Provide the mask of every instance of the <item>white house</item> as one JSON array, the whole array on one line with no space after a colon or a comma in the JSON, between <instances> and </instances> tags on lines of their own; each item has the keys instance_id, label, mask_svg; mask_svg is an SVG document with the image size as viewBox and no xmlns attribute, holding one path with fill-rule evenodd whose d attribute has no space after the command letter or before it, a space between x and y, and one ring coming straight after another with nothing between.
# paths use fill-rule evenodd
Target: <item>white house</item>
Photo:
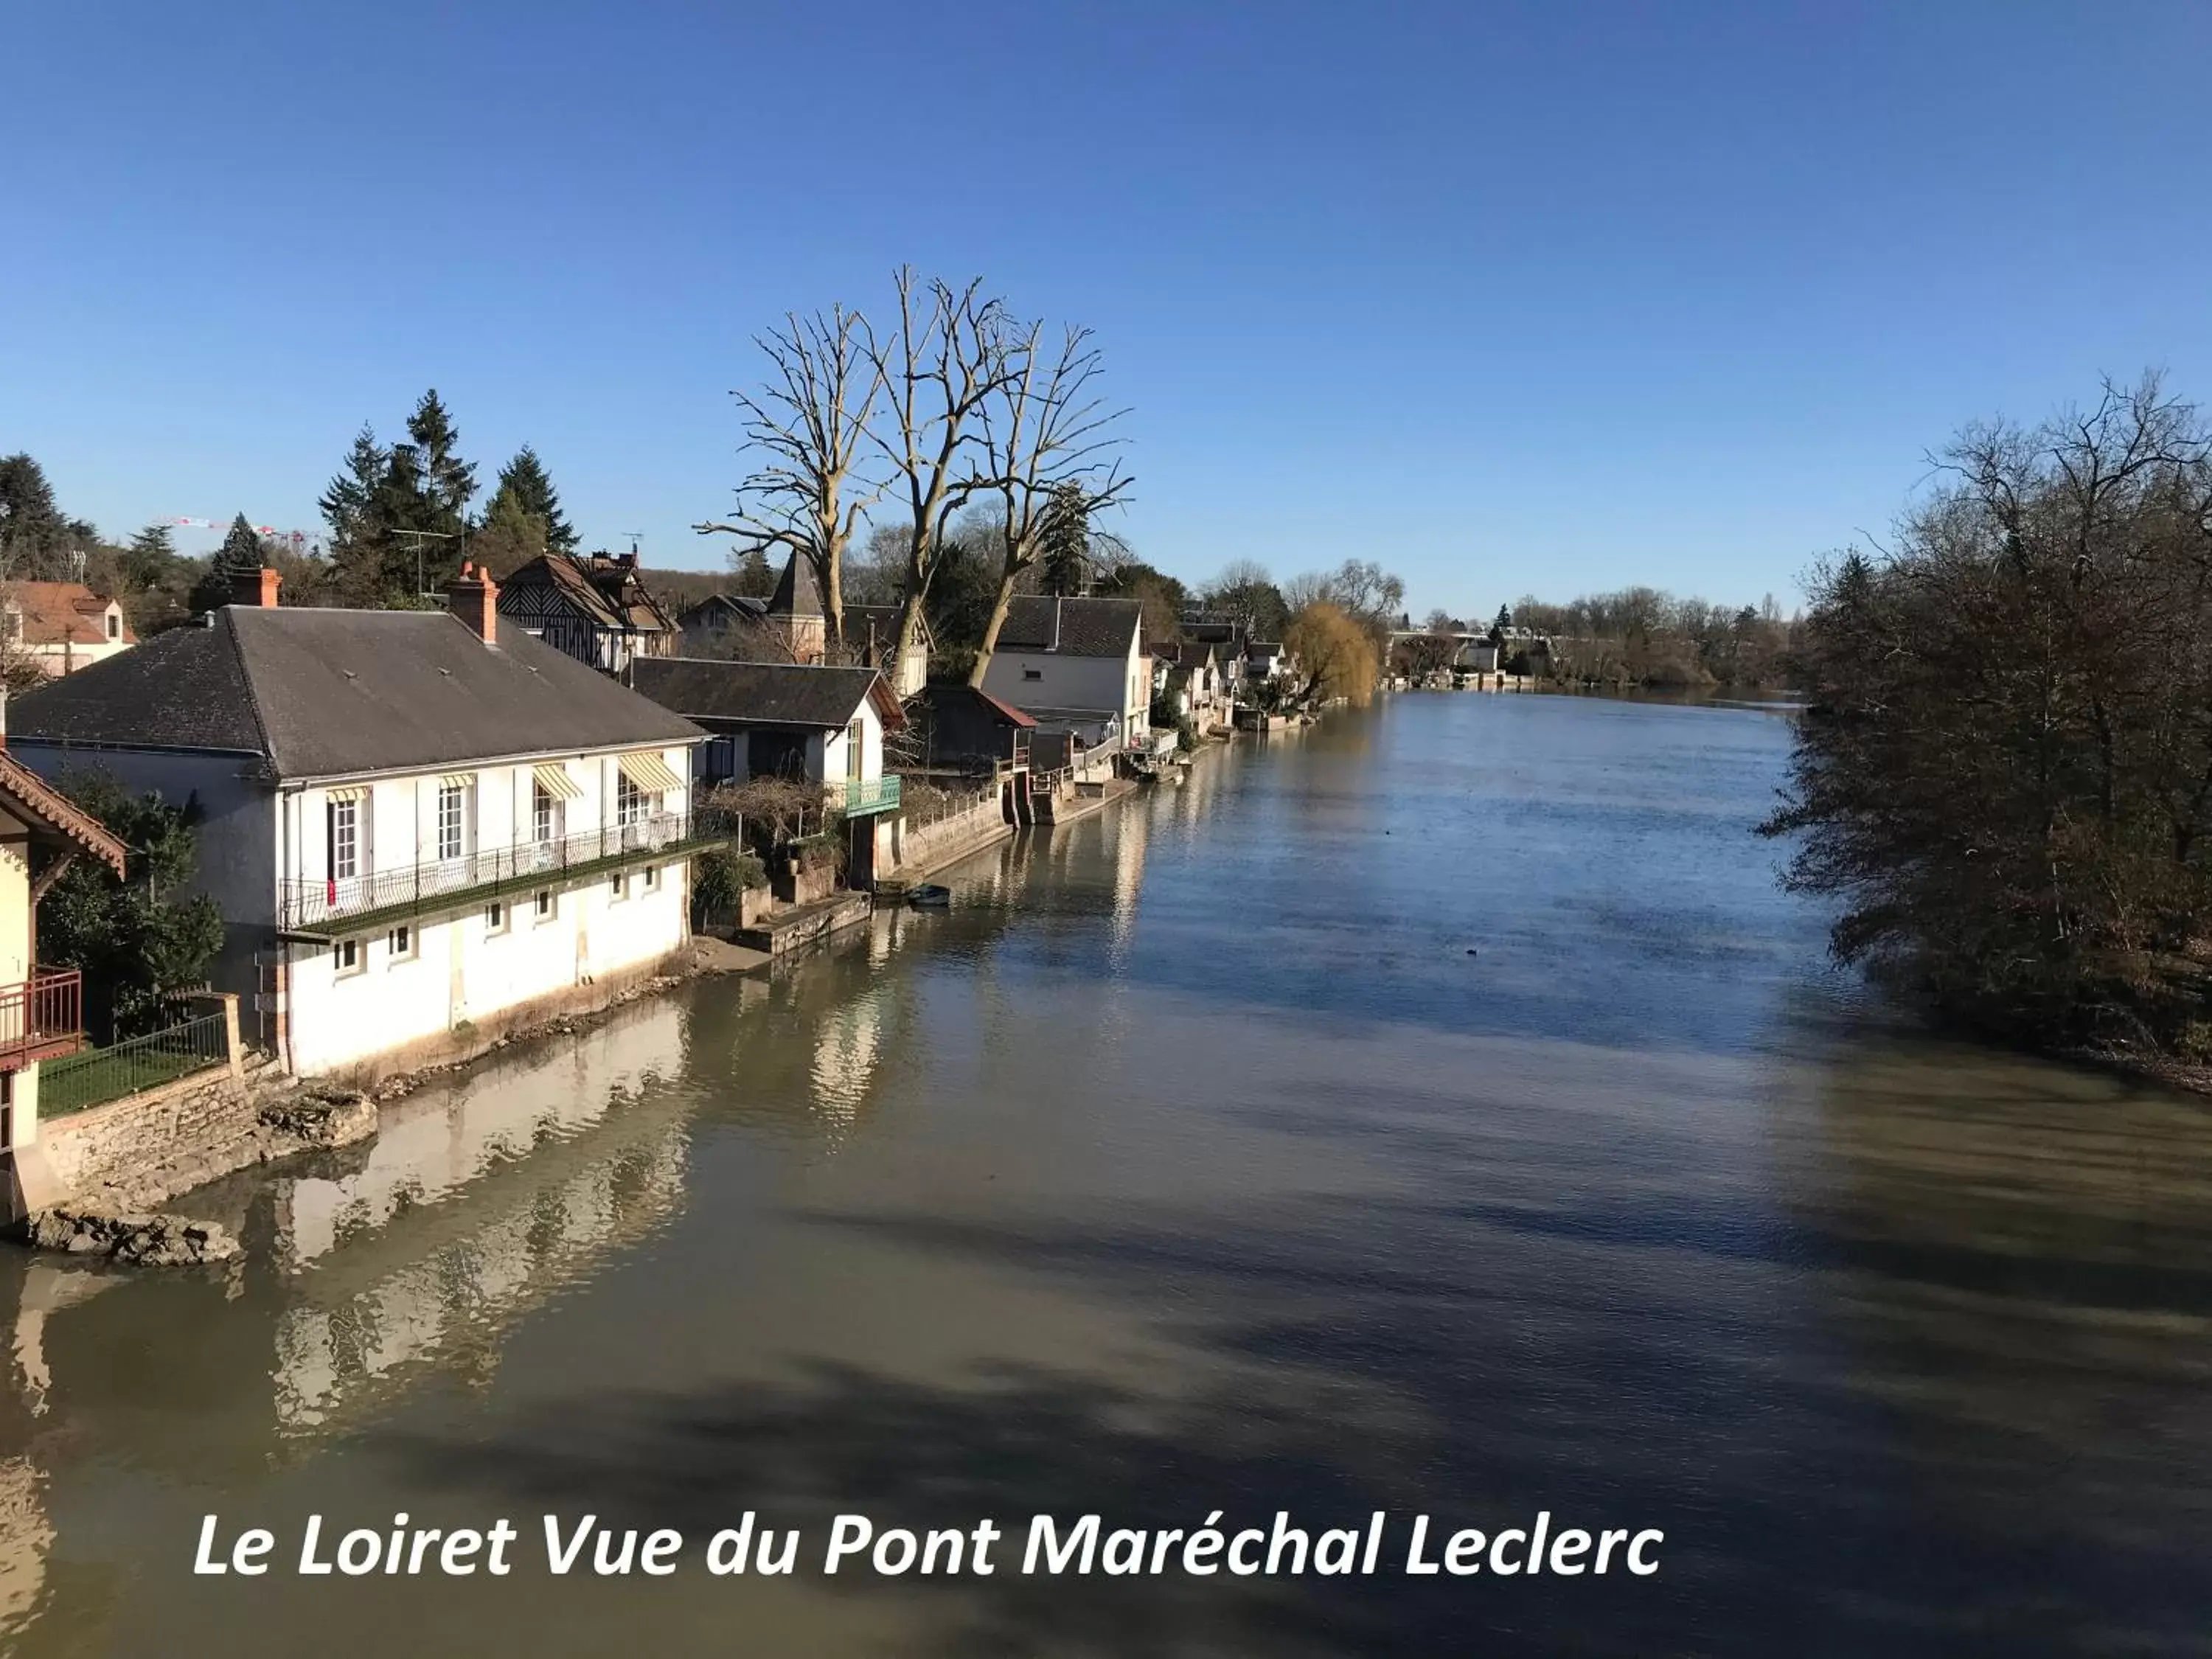
<instances>
[{"instance_id":1,"label":"white house","mask_svg":"<svg viewBox=\"0 0 2212 1659\"><path fill-rule=\"evenodd\" d=\"M865 885L881 854L889 856L890 821L901 811L901 779L883 769L884 735L906 725L901 704L882 673L874 668L678 658L640 660L632 666L632 683L641 694L708 734L695 755L695 782L702 790L764 775L820 783L826 805L843 812L851 836L854 885Z\"/></svg>"},{"instance_id":2,"label":"white house","mask_svg":"<svg viewBox=\"0 0 2212 1659\"><path fill-rule=\"evenodd\" d=\"M348 1073L445 1057L546 1012L594 1006L624 980L647 973L688 939L690 749L702 738L696 728L556 648L497 622L495 585L464 569L444 612L276 608L275 572L243 580L240 603L27 696L14 705L14 753L47 778L89 769L201 808L199 884L220 905L228 933L216 982L250 999L261 1037L295 1073Z\"/></svg>"},{"instance_id":3,"label":"white house","mask_svg":"<svg viewBox=\"0 0 2212 1659\"><path fill-rule=\"evenodd\" d=\"M1135 735L1141 740L1149 726L1152 665L1146 646L1141 605L1133 599L1019 595L1011 602L981 690L1048 724L1065 724L1080 731L1093 748Z\"/></svg>"}]
</instances>

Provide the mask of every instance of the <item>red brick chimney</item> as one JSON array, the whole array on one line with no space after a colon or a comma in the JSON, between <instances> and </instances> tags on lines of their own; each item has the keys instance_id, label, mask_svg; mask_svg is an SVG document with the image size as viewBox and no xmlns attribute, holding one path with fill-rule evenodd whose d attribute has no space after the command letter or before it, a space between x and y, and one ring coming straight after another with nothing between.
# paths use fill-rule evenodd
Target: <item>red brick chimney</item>
<instances>
[{"instance_id":1,"label":"red brick chimney","mask_svg":"<svg viewBox=\"0 0 2212 1659\"><path fill-rule=\"evenodd\" d=\"M446 586L448 611L488 646L496 647L496 604L499 588L488 572L478 571L472 562L465 562L460 574Z\"/></svg>"},{"instance_id":2,"label":"red brick chimney","mask_svg":"<svg viewBox=\"0 0 2212 1659\"><path fill-rule=\"evenodd\" d=\"M257 569L233 571L231 580L231 603L235 605L254 608L276 608L279 605L278 591L283 578L279 572L264 565Z\"/></svg>"}]
</instances>

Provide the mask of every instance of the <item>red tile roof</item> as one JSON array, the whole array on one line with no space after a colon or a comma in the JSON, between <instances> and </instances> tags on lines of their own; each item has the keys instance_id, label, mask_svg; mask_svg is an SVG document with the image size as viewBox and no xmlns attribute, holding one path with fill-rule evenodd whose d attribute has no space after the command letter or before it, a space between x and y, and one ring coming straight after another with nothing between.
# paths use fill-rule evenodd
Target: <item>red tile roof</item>
<instances>
[{"instance_id":1,"label":"red tile roof","mask_svg":"<svg viewBox=\"0 0 2212 1659\"><path fill-rule=\"evenodd\" d=\"M26 645L109 644L105 616L111 602L82 583L55 581L22 581L9 584L5 591L5 602L20 611L22 619L21 643ZM135 644L135 635L125 619L118 641Z\"/></svg>"}]
</instances>

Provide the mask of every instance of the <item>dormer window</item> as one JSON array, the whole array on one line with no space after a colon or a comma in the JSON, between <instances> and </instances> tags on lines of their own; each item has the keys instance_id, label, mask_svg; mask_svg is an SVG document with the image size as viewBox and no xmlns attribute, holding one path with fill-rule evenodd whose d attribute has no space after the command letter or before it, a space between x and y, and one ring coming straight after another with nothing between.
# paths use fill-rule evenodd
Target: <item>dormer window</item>
<instances>
[{"instance_id":1,"label":"dormer window","mask_svg":"<svg viewBox=\"0 0 2212 1659\"><path fill-rule=\"evenodd\" d=\"M120 639L122 626L119 611L111 607L106 617L106 638L112 641Z\"/></svg>"}]
</instances>

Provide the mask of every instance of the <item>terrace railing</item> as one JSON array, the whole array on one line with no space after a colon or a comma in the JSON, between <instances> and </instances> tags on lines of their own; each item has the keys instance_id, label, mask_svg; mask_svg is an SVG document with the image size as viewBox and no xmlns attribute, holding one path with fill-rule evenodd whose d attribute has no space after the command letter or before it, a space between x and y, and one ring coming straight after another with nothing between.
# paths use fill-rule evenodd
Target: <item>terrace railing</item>
<instances>
[{"instance_id":1,"label":"terrace railing","mask_svg":"<svg viewBox=\"0 0 2212 1659\"><path fill-rule=\"evenodd\" d=\"M42 1118L50 1119L97 1105L234 1061L229 1045L231 1021L221 1010L187 1018L159 1030L100 1048L85 1048L42 1066L39 1109Z\"/></svg>"},{"instance_id":2,"label":"terrace railing","mask_svg":"<svg viewBox=\"0 0 2212 1659\"><path fill-rule=\"evenodd\" d=\"M832 810L841 811L848 817L873 815L900 811L902 794L902 780L898 775L889 774L872 779L834 781L825 785Z\"/></svg>"},{"instance_id":3,"label":"terrace railing","mask_svg":"<svg viewBox=\"0 0 2212 1659\"><path fill-rule=\"evenodd\" d=\"M285 880L280 889L280 924L286 929L318 931L374 915L414 912L500 890L514 889L678 852L736 834L736 823L723 815L660 813L553 839L534 840L348 878Z\"/></svg>"},{"instance_id":4,"label":"terrace railing","mask_svg":"<svg viewBox=\"0 0 2212 1659\"><path fill-rule=\"evenodd\" d=\"M30 980L0 985L0 1070L14 1071L34 1060L70 1051L82 1042L83 1033L82 981L78 969L36 973Z\"/></svg>"}]
</instances>

